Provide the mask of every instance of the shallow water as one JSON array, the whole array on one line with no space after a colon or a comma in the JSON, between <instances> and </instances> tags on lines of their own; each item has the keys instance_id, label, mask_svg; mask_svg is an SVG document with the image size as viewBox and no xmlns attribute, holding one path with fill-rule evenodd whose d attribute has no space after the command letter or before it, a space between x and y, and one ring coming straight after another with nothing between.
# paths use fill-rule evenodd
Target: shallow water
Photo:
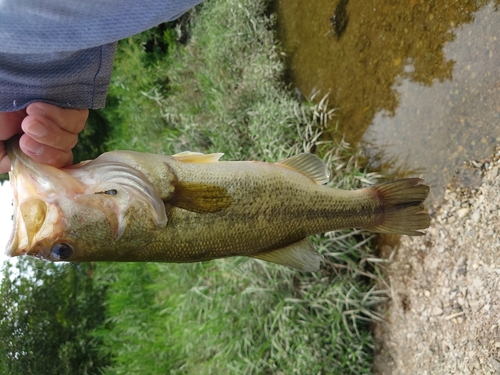
<instances>
[{"instance_id":1,"label":"shallow water","mask_svg":"<svg viewBox=\"0 0 500 375\"><path fill-rule=\"evenodd\" d=\"M495 145L500 142L500 1L439 1L431 4L427 1L411 0L384 1L376 0L347 0L305 2L298 0L276 0L279 35L287 55L286 59L291 80L306 98L318 90L317 99L328 93L331 106L338 109L335 120L349 142L365 148L374 166L384 165L386 173L391 174L398 170L405 170L407 174L420 175L433 187L431 202L437 204L442 200L445 188L456 170L467 160L487 158ZM339 33L339 24L345 25L345 31ZM334 23L330 18L335 13Z\"/></svg>"}]
</instances>

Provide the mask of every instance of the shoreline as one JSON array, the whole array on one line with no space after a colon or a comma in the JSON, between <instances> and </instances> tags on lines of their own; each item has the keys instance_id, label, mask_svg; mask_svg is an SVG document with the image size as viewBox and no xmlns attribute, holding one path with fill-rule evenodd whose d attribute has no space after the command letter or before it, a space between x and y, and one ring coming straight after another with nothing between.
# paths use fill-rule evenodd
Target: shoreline
<instances>
[{"instance_id":1,"label":"shoreline","mask_svg":"<svg viewBox=\"0 0 500 375\"><path fill-rule=\"evenodd\" d=\"M393 261L386 268L386 280L390 286L391 301L386 304L383 312L387 323L376 325L374 332L377 344L374 365L374 374L481 374L500 373L500 256L500 176L500 146L497 146L490 158L468 163L446 189L444 202L433 216L430 226L425 235L419 238L403 237Z\"/></svg>"}]
</instances>

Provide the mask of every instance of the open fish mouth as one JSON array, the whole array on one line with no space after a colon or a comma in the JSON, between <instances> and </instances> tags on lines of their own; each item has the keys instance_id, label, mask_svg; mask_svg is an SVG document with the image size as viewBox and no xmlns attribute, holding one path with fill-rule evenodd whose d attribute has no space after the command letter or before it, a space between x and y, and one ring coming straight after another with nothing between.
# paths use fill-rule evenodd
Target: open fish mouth
<instances>
[{"instance_id":1,"label":"open fish mouth","mask_svg":"<svg viewBox=\"0 0 500 375\"><path fill-rule=\"evenodd\" d=\"M62 170L36 162L23 153L19 146L19 137L6 141L6 148L12 167L9 173L10 182L13 193L13 229L5 251L8 256L17 256L27 254L37 256L34 246L38 238L43 237L46 231L53 233L61 219L57 205L53 203L53 197L63 192L74 191L81 191L83 187L81 183Z\"/></svg>"},{"instance_id":2,"label":"open fish mouth","mask_svg":"<svg viewBox=\"0 0 500 375\"><path fill-rule=\"evenodd\" d=\"M106 240L115 241L120 239L128 225L136 214L144 219L137 227L140 231L145 221L150 223L154 229L166 227L167 219L163 203L158 193L141 172L113 158L113 154L82 163L66 168L60 169L36 162L23 153L18 138L5 142L12 169L9 174L14 201L13 229L6 247L6 254L10 256L28 255L52 261L64 260L58 256L60 245L89 248L81 243L87 240L95 242L98 235L94 228L99 222L100 233ZM150 234L142 234L144 243L150 241ZM80 231L85 227L85 235ZM80 250L79 255L83 254L85 250Z\"/></svg>"}]
</instances>

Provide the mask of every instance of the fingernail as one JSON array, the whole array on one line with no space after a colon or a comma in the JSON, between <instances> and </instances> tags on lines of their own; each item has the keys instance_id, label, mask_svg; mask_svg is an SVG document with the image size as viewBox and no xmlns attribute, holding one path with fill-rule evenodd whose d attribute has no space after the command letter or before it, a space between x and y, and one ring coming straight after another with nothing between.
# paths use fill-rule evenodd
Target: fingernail
<instances>
[{"instance_id":1,"label":"fingernail","mask_svg":"<svg viewBox=\"0 0 500 375\"><path fill-rule=\"evenodd\" d=\"M29 125L25 131L27 133L36 137L41 137L45 136L47 132L47 128L41 123L37 121L32 121Z\"/></svg>"},{"instance_id":2,"label":"fingernail","mask_svg":"<svg viewBox=\"0 0 500 375\"><path fill-rule=\"evenodd\" d=\"M43 152L44 148L44 145L37 143L33 143L35 144L30 144L25 146L26 150L31 153L38 156L39 155Z\"/></svg>"}]
</instances>

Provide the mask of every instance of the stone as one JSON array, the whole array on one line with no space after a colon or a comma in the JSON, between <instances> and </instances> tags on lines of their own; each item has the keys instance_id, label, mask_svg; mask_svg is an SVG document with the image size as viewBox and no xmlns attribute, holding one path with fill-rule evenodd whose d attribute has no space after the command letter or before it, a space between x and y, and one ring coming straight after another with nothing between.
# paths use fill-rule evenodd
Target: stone
<instances>
[{"instance_id":1,"label":"stone","mask_svg":"<svg viewBox=\"0 0 500 375\"><path fill-rule=\"evenodd\" d=\"M443 309L437 306L434 306L431 311L431 315L434 316L438 316L442 315L444 311L443 310Z\"/></svg>"},{"instance_id":2,"label":"stone","mask_svg":"<svg viewBox=\"0 0 500 375\"><path fill-rule=\"evenodd\" d=\"M458 218L462 219L463 218L469 214L470 210L469 208L462 208L458 210L457 213Z\"/></svg>"}]
</instances>

